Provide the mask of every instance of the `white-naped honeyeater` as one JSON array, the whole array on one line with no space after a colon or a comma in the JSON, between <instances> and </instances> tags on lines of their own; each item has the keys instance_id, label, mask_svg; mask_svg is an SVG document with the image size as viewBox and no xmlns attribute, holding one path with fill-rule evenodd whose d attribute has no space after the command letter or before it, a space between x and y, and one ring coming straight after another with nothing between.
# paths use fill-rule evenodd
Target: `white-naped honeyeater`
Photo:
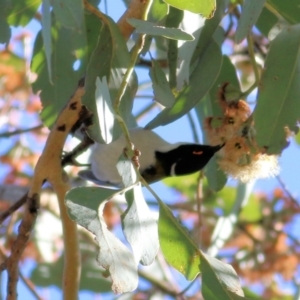
<instances>
[{"instance_id":1,"label":"white-naped honeyeater","mask_svg":"<svg viewBox=\"0 0 300 300\"><path fill-rule=\"evenodd\" d=\"M170 144L164 140L152 131L139 128L129 130L131 140L134 145L141 153L139 160L141 174L148 183L152 183L171 176L185 175L193 173L203 169L216 152L221 149L223 145L212 146L189 143L182 143ZM116 167L117 162L125 146L125 139L122 135L120 138L109 144L101 144L97 143L92 146L92 150L90 158L91 167L87 170L80 171L79 176L100 185L105 185L122 186L121 178Z\"/></svg>"}]
</instances>

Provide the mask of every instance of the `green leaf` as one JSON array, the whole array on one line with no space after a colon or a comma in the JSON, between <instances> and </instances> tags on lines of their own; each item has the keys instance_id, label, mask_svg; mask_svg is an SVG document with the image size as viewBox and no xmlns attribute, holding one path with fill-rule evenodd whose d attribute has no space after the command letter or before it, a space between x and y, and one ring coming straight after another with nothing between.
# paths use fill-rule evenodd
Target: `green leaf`
<instances>
[{"instance_id":1,"label":"green leaf","mask_svg":"<svg viewBox=\"0 0 300 300\"><path fill-rule=\"evenodd\" d=\"M21 0L23 1L15 0L11 0L12 5L11 3L12 10L11 10L9 15L7 21L10 25L17 26L26 26L33 18L38 9L41 4L41 0Z\"/></svg>"},{"instance_id":2,"label":"green leaf","mask_svg":"<svg viewBox=\"0 0 300 300\"><path fill-rule=\"evenodd\" d=\"M131 18L126 21L131 25L136 28L136 32L139 33L148 34L154 36L162 36L166 38L178 40L185 40L190 41L195 40L193 36L185 32L184 30L175 28L167 28L156 24L151 22Z\"/></svg>"},{"instance_id":3,"label":"green leaf","mask_svg":"<svg viewBox=\"0 0 300 300\"><path fill-rule=\"evenodd\" d=\"M217 8L212 19L206 20L204 25L201 31L199 39L195 50L192 57L191 64L195 63L199 57L203 55L203 54L209 46L213 41L213 37L219 25L225 14L224 12L227 7L227 1L225 0L217 0Z\"/></svg>"},{"instance_id":4,"label":"green leaf","mask_svg":"<svg viewBox=\"0 0 300 300\"><path fill-rule=\"evenodd\" d=\"M240 284L239 279L236 273L232 267L228 264L222 262L201 252L201 263L200 267L202 275L202 294L205 300L221 300L245 299L243 291Z\"/></svg>"},{"instance_id":5,"label":"green leaf","mask_svg":"<svg viewBox=\"0 0 300 300\"><path fill-rule=\"evenodd\" d=\"M267 0L267 3L272 6L272 8L284 17L288 22L292 24L296 24L300 22L300 1L298 0L289 0L288 5L285 4L288 4L284 1L280 0Z\"/></svg>"},{"instance_id":6,"label":"green leaf","mask_svg":"<svg viewBox=\"0 0 300 300\"><path fill-rule=\"evenodd\" d=\"M150 265L154 260L157 254L159 247L158 232L157 223L153 215L145 201L142 191L140 182L139 184L125 194L126 200L128 203L128 207L122 216L122 223L124 235L132 248L137 264L140 260L143 265Z\"/></svg>"},{"instance_id":7,"label":"green leaf","mask_svg":"<svg viewBox=\"0 0 300 300\"><path fill-rule=\"evenodd\" d=\"M53 6L53 10L55 15L57 19L63 26L81 31L82 30L84 30L83 25L84 27L84 17L83 4L81 0L53 0L52 2Z\"/></svg>"},{"instance_id":8,"label":"green leaf","mask_svg":"<svg viewBox=\"0 0 300 300\"><path fill-rule=\"evenodd\" d=\"M41 19L42 25L42 34L46 59L47 63L47 68L48 70L49 80L53 84L52 80L51 55L52 50L51 39L51 15L50 4L49 0L43 0L42 7L42 21Z\"/></svg>"},{"instance_id":9,"label":"green leaf","mask_svg":"<svg viewBox=\"0 0 300 300\"><path fill-rule=\"evenodd\" d=\"M264 36L268 37L270 31L278 21L278 19L274 14L264 7L256 23L256 26L259 30Z\"/></svg>"},{"instance_id":10,"label":"green leaf","mask_svg":"<svg viewBox=\"0 0 300 300\"><path fill-rule=\"evenodd\" d=\"M137 287L138 281L137 266L132 254L123 243L108 230L102 214L106 201L121 191L110 190L99 188L90 188L83 187L71 189L66 195L65 201L70 218L94 234L97 242L100 248L98 255L97 260L102 267L109 271L110 276L112 280L112 290L116 293L121 293L133 291Z\"/></svg>"},{"instance_id":11,"label":"green leaf","mask_svg":"<svg viewBox=\"0 0 300 300\"><path fill-rule=\"evenodd\" d=\"M177 75L178 51L178 41L176 40L170 40L167 42L168 46L167 55L168 59L169 75L169 84L171 89L175 89L177 85ZM166 27L171 28L178 28L180 23L182 22L184 14L183 11L177 9L172 7L170 7L170 9L169 13L166 18ZM171 107L174 103L174 102L170 105ZM187 42L190 43L190 41Z\"/></svg>"},{"instance_id":12,"label":"green leaf","mask_svg":"<svg viewBox=\"0 0 300 300\"><path fill-rule=\"evenodd\" d=\"M100 117L101 115L101 118L99 118L99 124L102 140L107 144L111 143L113 139L112 132L115 119L114 117L114 113L109 92L106 80L106 78L104 75L102 82L97 76L96 80L96 84L95 99L97 108L97 112Z\"/></svg>"},{"instance_id":13,"label":"green leaf","mask_svg":"<svg viewBox=\"0 0 300 300\"><path fill-rule=\"evenodd\" d=\"M158 223L159 237L161 249L167 262L185 276L188 280L192 280L196 277L199 272L200 258L200 254L197 245L193 241L188 235L187 232L177 220L176 220L171 211L163 202L159 202L159 219Z\"/></svg>"},{"instance_id":14,"label":"green leaf","mask_svg":"<svg viewBox=\"0 0 300 300\"><path fill-rule=\"evenodd\" d=\"M211 18L213 15L216 8L216 1L214 0L201 0L203 1L195 0L184 1L180 0L164 0L166 3L181 10L187 10L194 13L200 14L207 18Z\"/></svg>"},{"instance_id":15,"label":"green leaf","mask_svg":"<svg viewBox=\"0 0 300 300\"><path fill-rule=\"evenodd\" d=\"M149 74L152 81L152 83L154 94L154 99L159 103L166 107L171 107L173 106L175 102L175 98L170 88L169 83L166 78L164 71L160 68L159 64L154 60L152 60L152 68L150 68Z\"/></svg>"},{"instance_id":16,"label":"green leaf","mask_svg":"<svg viewBox=\"0 0 300 300\"><path fill-rule=\"evenodd\" d=\"M150 10L148 14L148 20L152 22L158 22L162 20L168 13L169 11L169 7L166 3L161 0L154 0L151 6Z\"/></svg>"},{"instance_id":17,"label":"green leaf","mask_svg":"<svg viewBox=\"0 0 300 300\"><path fill-rule=\"evenodd\" d=\"M258 19L258 18L261 13L264 6L266 0L245 0L243 5L242 8L242 14L240 18L235 36L235 39L236 43L239 43L247 36Z\"/></svg>"},{"instance_id":18,"label":"green leaf","mask_svg":"<svg viewBox=\"0 0 300 300\"><path fill-rule=\"evenodd\" d=\"M110 94L113 104L117 95L125 73L130 64L130 56L124 39L115 23L107 16L107 21L101 29L97 44L89 62L86 73L86 81L85 86L86 92L81 101L94 113L94 126L91 127L89 131L91 138L100 143L104 142L101 137L99 124L99 120L102 116L97 115L97 109L95 99L95 86L96 78L99 77L102 81L102 77L106 77L108 84ZM135 127L136 123L132 115L133 98L135 94L137 86L137 81L135 73L134 73L121 100L120 111L122 117L128 127ZM117 121L115 121L113 128L113 140L117 139L121 135L121 130Z\"/></svg>"},{"instance_id":19,"label":"green leaf","mask_svg":"<svg viewBox=\"0 0 300 300\"><path fill-rule=\"evenodd\" d=\"M95 256L95 252L90 251L86 250L92 246L89 244L83 249L81 249L82 263L79 289L92 291L96 293L100 293L111 292L111 281L105 278L103 274L104 273L102 268L96 264ZM30 278L36 286L48 287L54 285L62 289L64 258L63 253L58 260L54 262L48 263L39 263L33 270L30 276Z\"/></svg>"},{"instance_id":20,"label":"green leaf","mask_svg":"<svg viewBox=\"0 0 300 300\"><path fill-rule=\"evenodd\" d=\"M1 1L0 2L0 44L4 44L9 42L11 35L11 29L8 23L7 22L7 17L9 14L11 10L12 6L12 4L10 0L3 0Z\"/></svg>"},{"instance_id":21,"label":"green leaf","mask_svg":"<svg viewBox=\"0 0 300 300\"><path fill-rule=\"evenodd\" d=\"M285 127L288 126L292 131L300 117L300 107L299 103L300 89L299 80L300 82L300 25L294 25L282 31L271 43L270 49L265 64L265 68L259 86L257 104L254 113L254 117L256 132L256 139L259 146L265 148L269 154L279 154L286 145L286 140ZM289 53L288 57L285 53Z\"/></svg>"},{"instance_id":22,"label":"green leaf","mask_svg":"<svg viewBox=\"0 0 300 300\"><path fill-rule=\"evenodd\" d=\"M190 78L190 82L177 96L175 105L171 108L166 108L151 121L146 126L146 128L151 129L159 126L168 124L174 121L182 116L193 108L204 96L209 90L212 86L216 79L219 73L222 62L222 57L220 49L214 41L210 45L199 59L197 65Z\"/></svg>"},{"instance_id":23,"label":"green leaf","mask_svg":"<svg viewBox=\"0 0 300 300\"><path fill-rule=\"evenodd\" d=\"M31 70L37 74L38 78L32 85L34 93L41 91L40 95L43 106L41 117L46 126L51 127L58 115L73 93L77 85L78 80L84 74L79 74L73 69L73 65L76 59L74 55L74 51L79 48L84 46L83 36L73 30L63 27L56 22L52 26L51 32L52 38L52 55L51 60L52 80L53 84L50 82L46 55L44 46L42 36L40 31L35 41L32 61L31 64Z\"/></svg>"}]
</instances>

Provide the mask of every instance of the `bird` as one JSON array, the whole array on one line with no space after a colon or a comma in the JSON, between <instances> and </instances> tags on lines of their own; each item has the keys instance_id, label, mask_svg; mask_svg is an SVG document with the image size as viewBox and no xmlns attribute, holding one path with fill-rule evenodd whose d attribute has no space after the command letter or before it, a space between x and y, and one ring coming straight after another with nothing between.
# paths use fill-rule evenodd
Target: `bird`
<instances>
[{"instance_id":1,"label":"bird","mask_svg":"<svg viewBox=\"0 0 300 300\"><path fill-rule=\"evenodd\" d=\"M129 130L130 138L136 149L140 150L141 156L139 157L140 173L149 184L159 181L167 177L185 175L191 174L203 169L216 152L220 150L224 145L218 145L214 146L179 142L181 143L170 144L152 131L138 127ZM93 182L98 185L109 187L122 187L122 180L116 167L117 162L123 151L126 143L124 135L121 135L118 139L109 144L104 144L96 143L91 147L90 164L90 168L79 172L80 177Z\"/></svg>"}]
</instances>

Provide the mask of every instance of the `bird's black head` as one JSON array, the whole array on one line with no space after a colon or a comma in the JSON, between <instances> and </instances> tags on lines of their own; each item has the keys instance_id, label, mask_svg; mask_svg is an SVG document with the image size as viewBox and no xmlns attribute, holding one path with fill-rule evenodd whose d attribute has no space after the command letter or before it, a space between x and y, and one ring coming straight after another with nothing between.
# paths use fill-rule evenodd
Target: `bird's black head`
<instances>
[{"instance_id":1,"label":"bird's black head","mask_svg":"<svg viewBox=\"0 0 300 300\"><path fill-rule=\"evenodd\" d=\"M205 166L216 152L221 149L225 145L211 146L207 145L189 144L183 144L174 149L167 152L162 152L156 151L155 155L158 163L160 164L166 176L187 175L198 171L204 168Z\"/></svg>"}]
</instances>

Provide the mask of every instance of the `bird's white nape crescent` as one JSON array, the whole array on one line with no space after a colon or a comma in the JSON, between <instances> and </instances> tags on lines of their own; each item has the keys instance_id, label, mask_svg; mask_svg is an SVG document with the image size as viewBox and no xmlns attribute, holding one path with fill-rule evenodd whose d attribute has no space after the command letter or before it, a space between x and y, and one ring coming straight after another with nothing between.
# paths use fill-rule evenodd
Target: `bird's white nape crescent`
<instances>
[{"instance_id":1,"label":"bird's white nape crescent","mask_svg":"<svg viewBox=\"0 0 300 300\"><path fill-rule=\"evenodd\" d=\"M152 131L139 128L129 130L131 140L136 148L142 153L139 158L140 168L140 173L149 184L170 176L183 175L191 174L198 171L205 167L205 166L217 151L221 149L223 145L212 146L188 143L182 143L170 144L164 140ZM110 144L99 144L97 143L92 146L90 159L91 167L89 170L84 170L79 172L79 176L83 178L91 181L100 186L122 188L122 181L116 167L118 160L126 145L124 135L118 139Z\"/></svg>"}]
</instances>

